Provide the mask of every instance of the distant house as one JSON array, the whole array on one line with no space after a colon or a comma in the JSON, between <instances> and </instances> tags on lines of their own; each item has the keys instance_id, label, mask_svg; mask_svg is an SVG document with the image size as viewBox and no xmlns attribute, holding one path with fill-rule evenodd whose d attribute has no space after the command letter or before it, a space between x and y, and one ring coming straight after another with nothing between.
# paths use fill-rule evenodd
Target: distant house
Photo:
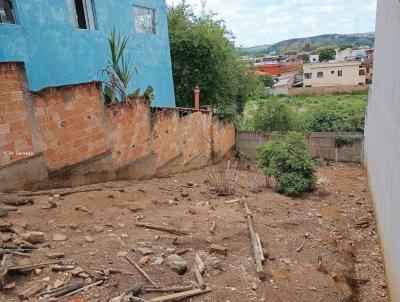
<instances>
[{"instance_id":1,"label":"distant house","mask_svg":"<svg viewBox=\"0 0 400 302\"><path fill-rule=\"evenodd\" d=\"M310 63L316 63L320 62L319 55L318 53L313 53L309 54L309 59Z\"/></svg>"},{"instance_id":2,"label":"distant house","mask_svg":"<svg viewBox=\"0 0 400 302\"><path fill-rule=\"evenodd\" d=\"M356 61L348 61L346 62L326 62L305 64L303 68L304 70L304 87L321 87L338 86L361 85L365 85L366 81L366 69L360 66L360 62Z\"/></svg>"},{"instance_id":3,"label":"distant house","mask_svg":"<svg viewBox=\"0 0 400 302\"><path fill-rule=\"evenodd\" d=\"M336 61L342 61L340 62L347 61L353 61L355 60L354 51L352 48L345 48L347 49L339 50L341 49L336 50Z\"/></svg>"}]
</instances>

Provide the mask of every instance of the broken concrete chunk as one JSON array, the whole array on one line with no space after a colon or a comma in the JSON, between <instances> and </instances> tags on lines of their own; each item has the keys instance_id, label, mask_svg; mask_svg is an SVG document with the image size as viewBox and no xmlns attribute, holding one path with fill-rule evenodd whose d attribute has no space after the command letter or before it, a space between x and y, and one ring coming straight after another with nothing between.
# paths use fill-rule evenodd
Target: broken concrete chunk
<instances>
[{"instance_id":1,"label":"broken concrete chunk","mask_svg":"<svg viewBox=\"0 0 400 302\"><path fill-rule=\"evenodd\" d=\"M48 257L50 259L55 259L64 258L65 254L64 252L51 251L47 251L49 252L46 252L46 257Z\"/></svg>"},{"instance_id":2,"label":"broken concrete chunk","mask_svg":"<svg viewBox=\"0 0 400 302\"><path fill-rule=\"evenodd\" d=\"M65 234L57 233L53 235L52 238L53 241L61 242L62 241L66 241L68 238Z\"/></svg>"},{"instance_id":3,"label":"broken concrete chunk","mask_svg":"<svg viewBox=\"0 0 400 302\"><path fill-rule=\"evenodd\" d=\"M22 239L32 244L38 244L43 243L47 240L46 235L42 232L33 231L29 232L26 232L20 235Z\"/></svg>"},{"instance_id":4,"label":"broken concrete chunk","mask_svg":"<svg viewBox=\"0 0 400 302\"><path fill-rule=\"evenodd\" d=\"M209 249L210 253L213 253L222 255L226 256L227 254L228 249L225 247L221 245L217 244L212 244Z\"/></svg>"},{"instance_id":5,"label":"broken concrete chunk","mask_svg":"<svg viewBox=\"0 0 400 302\"><path fill-rule=\"evenodd\" d=\"M182 275L186 273L187 269L187 261L180 256L176 254L172 254L166 258L166 264L175 272L180 275Z\"/></svg>"}]
</instances>

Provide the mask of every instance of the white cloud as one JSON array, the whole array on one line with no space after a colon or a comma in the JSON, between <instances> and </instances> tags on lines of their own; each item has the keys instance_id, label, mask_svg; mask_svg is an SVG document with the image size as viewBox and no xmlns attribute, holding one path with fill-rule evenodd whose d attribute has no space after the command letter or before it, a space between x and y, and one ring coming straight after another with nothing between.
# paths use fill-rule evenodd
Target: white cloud
<instances>
[{"instance_id":1,"label":"white cloud","mask_svg":"<svg viewBox=\"0 0 400 302\"><path fill-rule=\"evenodd\" d=\"M250 45L274 43L286 39L311 36L329 33L352 33L373 31L375 27L376 0L361 1L356 0L242 0L208 0L206 6L207 10L211 10L217 13L221 19L225 20L228 27L237 38L237 45L251 46ZM201 13L201 0L185 0L188 4L193 5L196 13ZM181 0L167 0L168 4L177 3Z\"/></svg>"}]
</instances>

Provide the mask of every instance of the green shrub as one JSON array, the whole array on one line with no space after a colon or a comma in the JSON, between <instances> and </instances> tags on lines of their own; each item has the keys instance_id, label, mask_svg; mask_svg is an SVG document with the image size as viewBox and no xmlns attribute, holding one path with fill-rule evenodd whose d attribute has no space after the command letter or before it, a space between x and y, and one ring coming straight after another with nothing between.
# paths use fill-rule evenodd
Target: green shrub
<instances>
[{"instance_id":1,"label":"green shrub","mask_svg":"<svg viewBox=\"0 0 400 302\"><path fill-rule=\"evenodd\" d=\"M270 98L266 100L258 100L254 111L252 114L252 120L251 122L254 129L260 131L288 131L295 130L296 126L296 119L294 111L289 107L287 103L283 101L278 98Z\"/></svg>"},{"instance_id":2,"label":"green shrub","mask_svg":"<svg viewBox=\"0 0 400 302\"><path fill-rule=\"evenodd\" d=\"M289 196L296 196L302 193L313 189L316 182L316 166L309 154L302 133L291 132L281 137L276 135L272 136L265 145L261 146L257 149L259 167L260 167L265 175L271 177L275 178L278 184L278 190L282 193Z\"/></svg>"}]
</instances>

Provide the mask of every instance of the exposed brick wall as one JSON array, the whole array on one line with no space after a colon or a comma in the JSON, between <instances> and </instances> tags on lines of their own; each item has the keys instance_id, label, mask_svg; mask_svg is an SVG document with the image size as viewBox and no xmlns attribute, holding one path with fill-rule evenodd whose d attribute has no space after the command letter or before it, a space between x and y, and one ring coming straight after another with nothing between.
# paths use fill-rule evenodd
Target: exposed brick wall
<instances>
[{"instance_id":1,"label":"exposed brick wall","mask_svg":"<svg viewBox=\"0 0 400 302\"><path fill-rule=\"evenodd\" d=\"M204 114L200 112L198 112L185 116L180 119L180 127L182 135L182 140L184 160L185 163L189 162L194 159L200 155L203 155L204 157L209 158L210 152L209 153L210 146L209 141L209 137L207 133L210 123L209 114Z\"/></svg>"},{"instance_id":2,"label":"exposed brick wall","mask_svg":"<svg viewBox=\"0 0 400 302\"><path fill-rule=\"evenodd\" d=\"M48 163L48 167L53 170L78 163L91 158L107 151L104 129L103 128L103 110L100 104L100 91L98 87L95 83L91 83L60 88L47 89L40 93L34 96L35 104L35 116L36 122L43 144L43 153Z\"/></svg>"},{"instance_id":3,"label":"exposed brick wall","mask_svg":"<svg viewBox=\"0 0 400 302\"><path fill-rule=\"evenodd\" d=\"M0 64L0 166L12 163L19 160L33 155L32 138L28 117L28 113L20 77L18 64L12 63L10 64Z\"/></svg>"},{"instance_id":4,"label":"exposed brick wall","mask_svg":"<svg viewBox=\"0 0 400 302\"><path fill-rule=\"evenodd\" d=\"M34 150L37 156L33 158L25 155L19 157L2 155L0 163L0 191L35 187L39 188L63 185L77 185L120 178L150 177L183 171L206 165L215 152L221 157L231 150L235 143L235 130L233 124L224 123L213 117L211 112L192 112L184 114L178 110L168 109L151 114L149 102L142 100L132 100L132 107L123 103L105 107L99 83L90 83L46 89L34 94L28 91L23 68L16 64L0 63L0 151L17 151L32 154ZM12 174L16 181L6 183L7 173ZM21 158L27 161L15 162Z\"/></svg>"},{"instance_id":5,"label":"exposed brick wall","mask_svg":"<svg viewBox=\"0 0 400 302\"><path fill-rule=\"evenodd\" d=\"M115 105L107 108L108 129L110 134L111 144L111 148L114 161L118 167L125 165L130 162L136 160L145 155L151 152L151 126L149 107L149 102L142 100L136 102L133 108L128 107L124 105Z\"/></svg>"},{"instance_id":6,"label":"exposed brick wall","mask_svg":"<svg viewBox=\"0 0 400 302\"><path fill-rule=\"evenodd\" d=\"M179 122L179 116L178 112L174 111L166 111L157 113L153 119L153 132L152 134L154 143L153 145L153 149L157 157L157 168L161 167L169 161L180 155L182 149L181 145L182 143L180 135Z\"/></svg>"}]
</instances>

